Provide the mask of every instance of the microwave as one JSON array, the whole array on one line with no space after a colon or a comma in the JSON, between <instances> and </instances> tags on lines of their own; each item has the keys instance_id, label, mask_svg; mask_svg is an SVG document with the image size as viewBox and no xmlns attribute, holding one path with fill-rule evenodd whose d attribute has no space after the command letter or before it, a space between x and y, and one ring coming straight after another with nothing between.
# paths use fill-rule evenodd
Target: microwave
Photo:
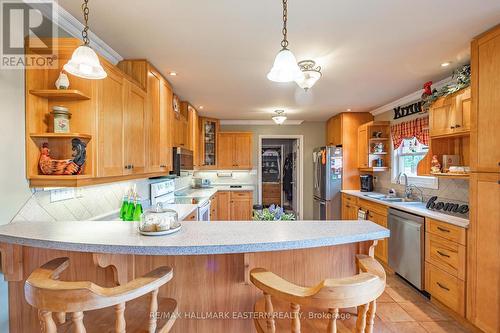
<instances>
[{"instance_id":1,"label":"microwave","mask_svg":"<svg viewBox=\"0 0 500 333\"><path fill-rule=\"evenodd\" d=\"M187 149L179 147L173 147L173 169L170 174L179 176L181 175L181 171L185 171L194 170L193 159L193 152Z\"/></svg>"}]
</instances>

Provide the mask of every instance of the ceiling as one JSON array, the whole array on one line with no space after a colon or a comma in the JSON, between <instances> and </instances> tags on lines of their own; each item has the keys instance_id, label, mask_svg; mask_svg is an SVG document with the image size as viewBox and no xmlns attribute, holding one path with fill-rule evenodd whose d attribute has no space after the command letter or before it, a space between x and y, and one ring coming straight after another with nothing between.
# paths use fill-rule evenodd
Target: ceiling
<instances>
[{"instance_id":1,"label":"ceiling","mask_svg":"<svg viewBox=\"0 0 500 333\"><path fill-rule=\"evenodd\" d=\"M353 111L368 111L419 89L426 80L438 81L450 75L454 67L468 61L470 39L500 22L500 0L472 0L375 0L288 0L288 31L289 47L299 60L314 59L323 67L323 77L307 94L293 83L279 84L267 80L266 76L280 47L282 18L282 5L280 0L254 0L246 1L224 0L150 0L144 1L122 0L90 0L90 29L124 58L146 58L164 74L175 70L179 75L167 77L182 100L188 100L195 106L205 106L199 113L223 119L268 119L274 109L285 109L290 119L320 121L349 108ZM59 0L59 4L81 21L81 2L76 0ZM446 61L452 61L452 65L444 69L439 65Z\"/></svg>"}]
</instances>

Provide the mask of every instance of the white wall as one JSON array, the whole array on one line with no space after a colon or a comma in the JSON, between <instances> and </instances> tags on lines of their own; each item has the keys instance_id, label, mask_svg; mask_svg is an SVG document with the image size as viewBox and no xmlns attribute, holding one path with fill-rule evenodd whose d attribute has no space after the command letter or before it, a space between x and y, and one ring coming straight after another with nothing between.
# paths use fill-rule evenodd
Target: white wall
<instances>
[{"instance_id":1,"label":"white wall","mask_svg":"<svg viewBox=\"0 0 500 333\"><path fill-rule=\"evenodd\" d=\"M9 222L28 199L31 195L25 175L25 127L24 104L24 71L18 70L0 70L0 134L0 154L2 163L0 163L0 224L5 224ZM8 332L8 307L6 306L7 298L6 282L4 282L2 273L0 276L0 332Z\"/></svg>"}]
</instances>

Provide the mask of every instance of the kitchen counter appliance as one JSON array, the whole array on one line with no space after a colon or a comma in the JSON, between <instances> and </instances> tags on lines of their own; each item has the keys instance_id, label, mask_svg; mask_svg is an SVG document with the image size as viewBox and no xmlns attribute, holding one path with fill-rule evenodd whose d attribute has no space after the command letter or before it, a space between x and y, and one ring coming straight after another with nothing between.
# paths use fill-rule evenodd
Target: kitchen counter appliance
<instances>
[{"instance_id":1,"label":"kitchen counter appliance","mask_svg":"<svg viewBox=\"0 0 500 333\"><path fill-rule=\"evenodd\" d=\"M171 174L179 176L181 175L181 171L190 171L194 170L193 153L192 151L179 147L173 147L173 170L169 173Z\"/></svg>"},{"instance_id":2,"label":"kitchen counter appliance","mask_svg":"<svg viewBox=\"0 0 500 333\"><path fill-rule=\"evenodd\" d=\"M314 173L313 178L313 220L341 220L341 199L342 179L342 147L328 146L314 149L313 154L313 169Z\"/></svg>"},{"instance_id":3,"label":"kitchen counter appliance","mask_svg":"<svg viewBox=\"0 0 500 333\"><path fill-rule=\"evenodd\" d=\"M388 242L388 263L390 268L413 285L420 290L424 290L424 244L425 218L395 209L389 208L388 227L390 231L390 236Z\"/></svg>"}]
</instances>

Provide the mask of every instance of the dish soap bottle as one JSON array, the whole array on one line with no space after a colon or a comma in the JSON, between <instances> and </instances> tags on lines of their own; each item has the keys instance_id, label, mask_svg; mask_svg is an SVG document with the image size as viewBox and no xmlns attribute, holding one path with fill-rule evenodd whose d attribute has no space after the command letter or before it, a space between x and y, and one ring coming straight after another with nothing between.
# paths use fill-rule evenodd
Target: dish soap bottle
<instances>
[{"instance_id":1,"label":"dish soap bottle","mask_svg":"<svg viewBox=\"0 0 500 333\"><path fill-rule=\"evenodd\" d=\"M143 212L143 210L140 198L136 194L134 202L134 209L132 219L132 221L139 221L141 220L141 216Z\"/></svg>"},{"instance_id":2,"label":"dish soap bottle","mask_svg":"<svg viewBox=\"0 0 500 333\"><path fill-rule=\"evenodd\" d=\"M131 189L129 189L128 193L123 196L122 203L120 210L120 218L121 220L125 220L125 217L128 210L128 207L130 203L130 199Z\"/></svg>"}]
</instances>

